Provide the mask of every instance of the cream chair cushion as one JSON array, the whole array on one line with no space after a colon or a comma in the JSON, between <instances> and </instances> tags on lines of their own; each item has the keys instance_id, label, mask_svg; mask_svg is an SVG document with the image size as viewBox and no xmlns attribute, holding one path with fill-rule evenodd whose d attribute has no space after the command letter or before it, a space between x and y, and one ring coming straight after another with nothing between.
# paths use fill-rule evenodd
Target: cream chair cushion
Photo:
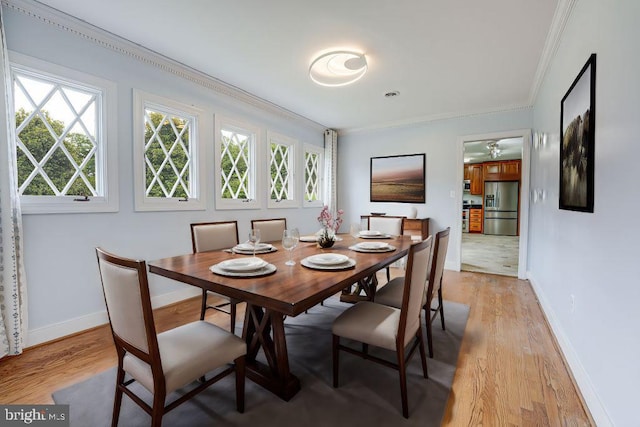
<instances>
[{"instance_id":1,"label":"cream chair cushion","mask_svg":"<svg viewBox=\"0 0 640 427\"><path fill-rule=\"evenodd\" d=\"M376 291L374 299L375 303L397 308L401 308L404 285L404 277L396 277Z\"/></svg>"},{"instance_id":2,"label":"cream chair cushion","mask_svg":"<svg viewBox=\"0 0 640 427\"><path fill-rule=\"evenodd\" d=\"M229 223L217 223L195 225L193 229L193 241L195 249L195 252L200 252L224 249L233 247L238 243L237 238L237 225L234 221Z\"/></svg>"},{"instance_id":3,"label":"cream chair cushion","mask_svg":"<svg viewBox=\"0 0 640 427\"><path fill-rule=\"evenodd\" d=\"M333 334L345 338L354 340L390 350L395 351L400 317L400 309L398 309L366 301L360 302L346 310L337 317L333 324L332 329ZM406 326L411 329L407 331L405 342L405 346L416 333L419 324L416 322L410 322L414 324Z\"/></svg>"},{"instance_id":4,"label":"cream chair cushion","mask_svg":"<svg viewBox=\"0 0 640 427\"><path fill-rule=\"evenodd\" d=\"M253 227L260 230L261 238L261 242L273 242L282 240L283 233L286 228L286 221L282 219L278 219L276 220L266 220L264 221L260 220L254 222Z\"/></svg>"},{"instance_id":5,"label":"cream chair cushion","mask_svg":"<svg viewBox=\"0 0 640 427\"><path fill-rule=\"evenodd\" d=\"M397 308L401 308L402 301L404 282L404 277L396 277L386 284L383 287L376 291L374 302L385 305ZM426 304L426 292L423 293L422 304ZM428 287L428 279L425 285L425 292Z\"/></svg>"},{"instance_id":6,"label":"cream chair cushion","mask_svg":"<svg viewBox=\"0 0 640 427\"><path fill-rule=\"evenodd\" d=\"M246 353L246 344L243 340L212 324L204 321L197 321L170 330L157 335L160 357L165 378L166 393L168 394L190 383L200 377L202 373L211 371L233 361ZM123 358L123 369L152 393L154 389L151 366L129 353Z\"/></svg>"},{"instance_id":7,"label":"cream chair cushion","mask_svg":"<svg viewBox=\"0 0 640 427\"><path fill-rule=\"evenodd\" d=\"M369 229L377 231L394 236L398 236L402 234L403 218L389 218L373 216L369 218Z\"/></svg>"},{"instance_id":8,"label":"cream chair cushion","mask_svg":"<svg viewBox=\"0 0 640 427\"><path fill-rule=\"evenodd\" d=\"M120 266L104 260L98 259L101 273L106 304L109 308L109 316L113 331L121 339L145 352L149 352L148 341L142 309L142 298L138 282L139 278L137 269Z\"/></svg>"}]
</instances>

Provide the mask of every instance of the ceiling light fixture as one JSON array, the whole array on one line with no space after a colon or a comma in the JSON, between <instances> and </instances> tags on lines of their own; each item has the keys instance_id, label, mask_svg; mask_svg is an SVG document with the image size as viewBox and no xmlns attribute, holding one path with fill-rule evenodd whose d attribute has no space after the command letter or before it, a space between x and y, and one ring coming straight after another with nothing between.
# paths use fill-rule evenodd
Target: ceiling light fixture
<instances>
[{"instance_id":1,"label":"ceiling light fixture","mask_svg":"<svg viewBox=\"0 0 640 427\"><path fill-rule=\"evenodd\" d=\"M490 157L493 159L497 159L495 158L499 157L501 151L496 141L492 141L487 144L487 148L489 149Z\"/></svg>"},{"instance_id":2,"label":"ceiling light fixture","mask_svg":"<svg viewBox=\"0 0 640 427\"><path fill-rule=\"evenodd\" d=\"M341 50L337 51L332 51L321 55L314 60L309 69L309 77L316 83L320 85L334 87L347 85L355 82L364 76L368 68L367 60L364 54L352 51Z\"/></svg>"}]
</instances>

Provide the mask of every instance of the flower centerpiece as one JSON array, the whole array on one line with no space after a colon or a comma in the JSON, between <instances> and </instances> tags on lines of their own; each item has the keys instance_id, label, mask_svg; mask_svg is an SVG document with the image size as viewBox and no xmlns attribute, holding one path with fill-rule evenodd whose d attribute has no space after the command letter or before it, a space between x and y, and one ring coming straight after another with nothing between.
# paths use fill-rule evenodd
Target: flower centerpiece
<instances>
[{"instance_id":1,"label":"flower centerpiece","mask_svg":"<svg viewBox=\"0 0 640 427\"><path fill-rule=\"evenodd\" d=\"M325 205L322 210L318 218L318 222L321 224L322 228L318 236L318 246L325 248L332 247L336 239L336 234L343 221L342 218L344 211L340 209L336 212L336 216L334 219L327 205Z\"/></svg>"}]
</instances>

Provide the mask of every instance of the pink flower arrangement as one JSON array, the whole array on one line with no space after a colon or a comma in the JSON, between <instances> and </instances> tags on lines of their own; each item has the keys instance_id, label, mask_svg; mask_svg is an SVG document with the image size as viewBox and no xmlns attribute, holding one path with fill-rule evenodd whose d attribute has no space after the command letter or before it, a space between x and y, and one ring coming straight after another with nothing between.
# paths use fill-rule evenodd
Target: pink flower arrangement
<instances>
[{"instance_id":1,"label":"pink flower arrangement","mask_svg":"<svg viewBox=\"0 0 640 427\"><path fill-rule=\"evenodd\" d=\"M342 216L345 212L341 209L339 209L336 214L336 218L334 219L327 205L325 205L322 210L318 218L317 218L322 227L326 232L331 231L331 234L336 234L343 221Z\"/></svg>"}]
</instances>

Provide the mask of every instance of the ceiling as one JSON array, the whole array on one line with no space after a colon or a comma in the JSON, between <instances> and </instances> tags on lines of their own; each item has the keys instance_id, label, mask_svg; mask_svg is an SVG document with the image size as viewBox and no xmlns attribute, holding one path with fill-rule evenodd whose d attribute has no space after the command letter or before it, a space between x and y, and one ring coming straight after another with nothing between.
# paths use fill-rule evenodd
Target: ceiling
<instances>
[{"instance_id":1,"label":"ceiling","mask_svg":"<svg viewBox=\"0 0 640 427\"><path fill-rule=\"evenodd\" d=\"M335 0L313 1L287 0L191 0L187 2L168 0L39 0L43 3L175 60L325 126L343 131L381 127L531 106L543 71L548 48L547 34L555 34L552 24L559 0L401 0ZM352 48L365 52L370 68L361 80L349 86L332 88L317 85L308 77L308 68L315 56L330 48ZM399 96L388 98L383 94L398 90Z\"/></svg>"},{"instance_id":2,"label":"ceiling","mask_svg":"<svg viewBox=\"0 0 640 427\"><path fill-rule=\"evenodd\" d=\"M464 163L480 163L495 160L513 160L522 158L523 139L521 137L517 138L508 138L476 141L464 142ZM488 146L489 142L495 142L500 151L499 156L494 159L491 158Z\"/></svg>"}]
</instances>

